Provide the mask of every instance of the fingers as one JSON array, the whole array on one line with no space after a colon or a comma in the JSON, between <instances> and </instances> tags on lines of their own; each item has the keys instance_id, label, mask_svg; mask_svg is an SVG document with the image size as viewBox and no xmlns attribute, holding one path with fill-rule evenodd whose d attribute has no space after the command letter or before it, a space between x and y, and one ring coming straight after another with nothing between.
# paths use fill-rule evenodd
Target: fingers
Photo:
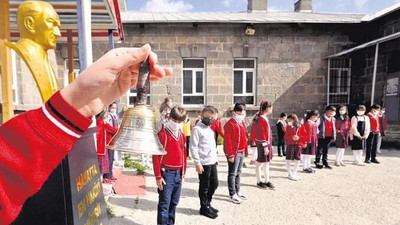
<instances>
[{"instance_id":1,"label":"fingers","mask_svg":"<svg viewBox=\"0 0 400 225\"><path fill-rule=\"evenodd\" d=\"M113 61L115 68L120 70L136 64L138 64L143 61L150 55L151 51L150 45L146 44L140 48L119 48L112 50L113 57L116 57L111 61Z\"/></svg>"}]
</instances>

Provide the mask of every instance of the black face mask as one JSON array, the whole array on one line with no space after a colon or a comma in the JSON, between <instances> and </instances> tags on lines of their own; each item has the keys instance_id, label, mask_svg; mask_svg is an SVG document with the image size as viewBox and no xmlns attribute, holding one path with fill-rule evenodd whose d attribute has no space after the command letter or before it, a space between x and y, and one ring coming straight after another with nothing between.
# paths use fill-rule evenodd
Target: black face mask
<instances>
[{"instance_id":1,"label":"black face mask","mask_svg":"<svg viewBox=\"0 0 400 225\"><path fill-rule=\"evenodd\" d=\"M203 117L205 118L201 118L203 119L201 120L204 125L209 126L214 122L214 119L209 119L211 118Z\"/></svg>"}]
</instances>

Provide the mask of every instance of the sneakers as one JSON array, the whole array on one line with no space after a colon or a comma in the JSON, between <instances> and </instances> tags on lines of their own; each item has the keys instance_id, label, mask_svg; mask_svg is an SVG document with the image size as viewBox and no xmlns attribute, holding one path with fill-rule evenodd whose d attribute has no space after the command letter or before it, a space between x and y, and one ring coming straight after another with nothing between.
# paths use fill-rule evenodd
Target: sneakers
<instances>
[{"instance_id":1,"label":"sneakers","mask_svg":"<svg viewBox=\"0 0 400 225\"><path fill-rule=\"evenodd\" d=\"M200 209L200 215L202 215L212 219L214 219L218 217L218 214L211 209L211 207L208 207L204 209Z\"/></svg>"},{"instance_id":2,"label":"sneakers","mask_svg":"<svg viewBox=\"0 0 400 225\"><path fill-rule=\"evenodd\" d=\"M319 169L322 169L323 167L324 166L319 163L315 162L315 167Z\"/></svg>"},{"instance_id":3,"label":"sneakers","mask_svg":"<svg viewBox=\"0 0 400 225\"><path fill-rule=\"evenodd\" d=\"M215 208L210 205L209 207L211 211L215 212L216 213L220 212L219 211L219 210Z\"/></svg>"},{"instance_id":4,"label":"sneakers","mask_svg":"<svg viewBox=\"0 0 400 225\"><path fill-rule=\"evenodd\" d=\"M265 189L268 187L264 184L266 183L260 182L258 182L257 185L259 188Z\"/></svg>"},{"instance_id":5,"label":"sneakers","mask_svg":"<svg viewBox=\"0 0 400 225\"><path fill-rule=\"evenodd\" d=\"M366 158L365 163L370 164L371 162L368 158L367 160Z\"/></svg>"},{"instance_id":6,"label":"sneakers","mask_svg":"<svg viewBox=\"0 0 400 225\"><path fill-rule=\"evenodd\" d=\"M243 202L243 200L236 194L230 197L231 202L236 203L234 204L239 204Z\"/></svg>"},{"instance_id":7,"label":"sneakers","mask_svg":"<svg viewBox=\"0 0 400 225\"><path fill-rule=\"evenodd\" d=\"M370 161L372 162L370 163L380 164L380 162L378 160L374 159Z\"/></svg>"},{"instance_id":8,"label":"sneakers","mask_svg":"<svg viewBox=\"0 0 400 225\"><path fill-rule=\"evenodd\" d=\"M329 164L325 164L324 167L327 169L332 169L332 168Z\"/></svg>"},{"instance_id":9,"label":"sneakers","mask_svg":"<svg viewBox=\"0 0 400 225\"><path fill-rule=\"evenodd\" d=\"M248 196L239 192L236 194L243 200L247 200L248 198Z\"/></svg>"},{"instance_id":10,"label":"sneakers","mask_svg":"<svg viewBox=\"0 0 400 225\"><path fill-rule=\"evenodd\" d=\"M288 179L294 181L298 181L298 179L291 174L289 174L288 177Z\"/></svg>"},{"instance_id":11,"label":"sneakers","mask_svg":"<svg viewBox=\"0 0 400 225\"><path fill-rule=\"evenodd\" d=\"M353 162L353 165L360 166L364 166L367 164L360 162Z\"/></svg>"},{"instance_id":12,"label":"sneakers","mask_svg":"<svg viewBox=\"0 0 400 225\"><path fill-rule=\"evenodd\" d=\"M340 162L340 165L344 167L347 166L342 162Z\"/></svg>"},{"instance_id":13,"label":"sneakers","mask_svg":"<svg viewBox=\"0 0 400 225\"><path fill-rule=\"evenodd\" d=\"M266 186L267 187L271 189L275 189L275 186L270 182L264 183Z\"/></svg>"},{"instance_id":14,"label":"sneakers","mask_svg":"<svg viewBox=\"0 0 400 225\"><path fill-rule=\"evenodd\" d=\"M316 173L314 172L316 171L311 168L306 168L308 169L304 169L302 170L306 173Z\"/></svg>"}]
</instances>

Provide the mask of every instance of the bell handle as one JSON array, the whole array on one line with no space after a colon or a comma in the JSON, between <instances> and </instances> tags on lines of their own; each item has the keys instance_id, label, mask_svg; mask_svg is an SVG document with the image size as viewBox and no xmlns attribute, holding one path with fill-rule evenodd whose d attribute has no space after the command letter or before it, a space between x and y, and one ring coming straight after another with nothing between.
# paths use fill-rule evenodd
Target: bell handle
<instances>
[{"instance_id":1,"label":"bell handle","mask_svg":"<svg viewBox=\"0 0 400 225\"><path fill-rule=\"evenodd\" d=\"M150 67L149 58L147 58L144 62L140 63L139 70L139 74L137 83L136 87L137 91L137 99L135 105L146 105L147 99L148 81L150 73Z\"/></svg>"}]
</instances>

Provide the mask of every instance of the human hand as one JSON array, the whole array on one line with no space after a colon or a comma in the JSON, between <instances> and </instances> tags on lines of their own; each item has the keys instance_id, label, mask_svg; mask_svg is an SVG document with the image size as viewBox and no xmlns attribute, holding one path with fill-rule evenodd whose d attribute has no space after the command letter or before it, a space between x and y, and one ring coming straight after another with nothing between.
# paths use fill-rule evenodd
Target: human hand
<instances>
[{"instance_id":1,"label":"human hand","mask_svg":"<svg viewBox=\"0 0 400 225\"><path fill-rule=\"evenodd\" d=\"M299 140L299 136L295 135L293 137L294 142L295 141Z\"/></svg>"},{"instance_id":2,"label":"human hand","mask_svg":"<svg viewBox=\"0 0 400 225\"><path fill-rule=\"evenodd\" d=\"M197 165L196 166L196 171L198 174L202 174L204 170L201 164Z\"/></svg>"},{"instance_id":3,"label":"human hand","mask_svg":"<svg viewBox=\"0 0 400 225\"><path fill-rule=\"evenodd\" d=\"M234 157L229 157L228 160L229 162L233 163L234 161Z\"/></svg>"},{"instance_id":4,"label":"human hand","mask_svg":"<svg viewBox=\"0 0 400 225\"><path fill-rule=\"evenodd\" d=\"M265 156L269 154L269 150L268 147L264 147L264 154Z\"/></svg>"},{"instance_id":5,"label":"human hand","mask_svg":"<svg viewBox=\"0 0 400 225\"><path fill-rule=\"evenodd\" d=\"M157 180L156 181L158 187L161 192L163 189L163 187L166 183L162 177L161 179Z\"/></svg>"},{"instance_id":6,"label":"human hand","mask_svg":"<svg viewBox=\"0 0 400 225\"><path fill-rule=\"evenodd\" d=\"M151 51L151 47L147 44L139 48L119 48L111 50L82 72L75 81L60 91L63 98L78 110L84 116L89 117L97 114L103 110L108 105L124 94L132 87L136 85L139 72L139 64L149 58L150 68L150 80L155 81L164 77L172 74L172 68L163 68L157 65L157 55Z\"/></svg>"}]
</instances>

